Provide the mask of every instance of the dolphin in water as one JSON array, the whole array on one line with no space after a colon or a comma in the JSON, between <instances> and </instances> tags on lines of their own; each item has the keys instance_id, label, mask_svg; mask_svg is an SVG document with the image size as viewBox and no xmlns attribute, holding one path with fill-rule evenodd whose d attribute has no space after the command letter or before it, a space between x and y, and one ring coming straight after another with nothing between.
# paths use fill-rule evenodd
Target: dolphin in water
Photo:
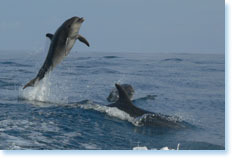
<instances>
[{"instance_id":1,"label":"dolphin in water","mask_svg":"<svg viewBox=\"0 0 235 160\"><path fill-rule=\"evenodd\" d=\"M122 85L116 84L115 85L116 87L119 95L119 99L114 103L107 105L110 107L116 107L121 110L127 113L132 117L136 118L140 120L140 123L147 125L163 127L179 129L180 128L185 128L189 126L190 126L187 122L180 120L176 117L165 115L158 113L147 111L138 107L134 105L130 99L130 97L127 93L126 91L130 90L130 87L126 88L125 89Z\"/></svg>"},{"instance_id":2,"label":"dolphin in water","mask_svg":"<svg viewBox=\"0 0 235 160\"><path fill-rule=\"evenodd\" d=\"M46 36L47 37L51 40L51 42L46 59L43 65L39 71L36 77L26 84L23 88L24 89L29 86L33 86L42 79L43 79L46 74L51 71L58 64L64 59L64 57L68 55L74 44L77 39L89 46L89 44L87 40L82 36L79 33L80 28L82 23L84 22L84 18L74 17L72 17L64 22L57 30L54 35L50 33L47 33Z\"/></svg>"}]
</instances>

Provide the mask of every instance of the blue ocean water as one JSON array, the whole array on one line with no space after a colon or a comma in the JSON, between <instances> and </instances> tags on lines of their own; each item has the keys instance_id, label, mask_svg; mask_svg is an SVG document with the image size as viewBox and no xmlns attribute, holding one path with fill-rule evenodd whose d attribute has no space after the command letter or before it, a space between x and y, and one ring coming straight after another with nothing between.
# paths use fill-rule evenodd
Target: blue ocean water
<instances>
[{"instance_id":1,"label":"blue ocean water","mask_svg":"<svg viewBox=\"0 0 235 160\"><path fill-rule=\"evenodd\" d=\"M88 149L103 150L130 150L137 146L144 146L150 149L159 149L165 146L176 149L177 144L180 144L180 150L225 150L225 58L224 54L150 53L85 53L73 51L36 87L30 87L24 90L21 89L28 81L35 77L47 54L43 49L38 51L0 51L0 149L10 150L15 149L67 149L84 150ZM105 105L110 104L106 99L116 83L121 83L131 84L135 90L134 99L135 105L146 110L172 116L176 116L195 127L184 129L173 129L136 125L136 119L116 108L110 108Z\"/></svg>"}]
</instances>

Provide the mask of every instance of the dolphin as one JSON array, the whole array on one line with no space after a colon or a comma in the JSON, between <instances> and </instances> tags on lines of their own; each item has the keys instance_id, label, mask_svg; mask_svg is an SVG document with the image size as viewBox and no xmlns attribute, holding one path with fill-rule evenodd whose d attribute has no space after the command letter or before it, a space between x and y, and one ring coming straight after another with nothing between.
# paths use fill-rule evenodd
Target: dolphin
<instances>
[{"instance_id":1,"label":"dolphin","mask_svg":"<svg viewBox=\"0 0 235 160\"><path fill-rule=\"evenodd\" d=\"M172 128L178 129L181 128L186 128L188 124L187 122L180 120L175 117L170 116L159 113L150 112L140 108L134 105L130 99L130 98L125 90L125 88L118 84L115 84L116 87L118 91L119 97L119 99L114 103L108 105L106 106L112 107L116 107L121 110L129 114L130 116L141 120L140 124L141 123L143 123L147 125Z\"/></svg>"},{"instance_id":2,"label":"dolphin","mask_svg":"<svg viewBox=\"0 0 235 160\"><path fill-rule=\"evenodd\" d=\"M63 60L65 56L67 56L72 48L74 44L77 39L84 43L89 47L90 46L88 42L83 36L79 34L79 32L81 25L84 21L84 18L80 18L75 16L65 21L57 30L54 34L48 33L46 35L51 41L47 56L45 61L43 65L39 71L36 77L27 83L23 88L24 89L29 86L33 86L42 79L43 79L46 74L53 70L53 68Z\"/></svg>"}]
</instances>

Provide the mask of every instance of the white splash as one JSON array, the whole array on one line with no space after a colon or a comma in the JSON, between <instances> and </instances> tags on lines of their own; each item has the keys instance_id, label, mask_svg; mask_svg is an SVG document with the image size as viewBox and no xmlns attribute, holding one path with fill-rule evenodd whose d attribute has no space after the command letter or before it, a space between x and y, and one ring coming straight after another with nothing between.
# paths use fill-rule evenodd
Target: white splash
<instances>
[{"instance_id":1,"label":"white splash","mask_svg":"<svg viewBox=\"0 0 235 160\"><path fill-rule=\"evenodd\" d=\"M133 150L179 150L180 144L180 142L177 146L177 148L175 149L168 148L167 146L165 147L163 147L159 149L155 149L153 148L154 149L149 149L145 146L140 147L142 146L133 147Z\"/></svg>"},{"instance_id":2,"label":"white splash","mask_svg":"<svg viewBox=\"0 0 235 160\"><path fill-rule=\"evenodd\" d=\"M88 103L80 105L81 104L75 105L78 106L84 109L91 109L101 112L105 113L110 116L113 117L115 117L122 120L126 120L134 124L135 126L135 118L131 117L130 115L123 111L122 111L115 107L109 107L96 104L90 101Z\"/></svg>"},{"instance_id":3,"label":"white splash","mask_svg":"<svg viewBox=\"0 0 235 160\"><path fill-rule=\"evenodd\" d=\"M47 75L33 87L27 87L26 89L22 89L22 87L19 88L19 97L30 101L47 102L56 103L60 104L63 103L67 103L68 101L68 97L63 94L63 86L61 86L53 82L53 84L52 85L50 75ZM55 79L54 77L53 81Z\"/></svg>"},{"instance_id":4,"label":"white splash","mask_svg":"<svg viewBox=\"0 0 235 160\"><path fill-rule=\"evenodd\" d=\"M133 147L133 150L147 150L149 149L145 146L141 147L142 146L136 146L138 147Z\"/></svg>"}]
</instances>

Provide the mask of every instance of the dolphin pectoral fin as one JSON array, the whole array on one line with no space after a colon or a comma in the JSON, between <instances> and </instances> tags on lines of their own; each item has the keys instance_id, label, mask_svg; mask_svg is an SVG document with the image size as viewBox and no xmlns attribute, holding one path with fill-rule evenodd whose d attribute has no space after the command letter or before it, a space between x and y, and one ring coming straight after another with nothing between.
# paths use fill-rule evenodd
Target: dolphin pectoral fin
<instances>
[{"instance_id":1,"label":"dolphin pectoral fin","mask_svg":"<svg viewBox=\"0 0 235 160\"><path fill-rule=\"evenodd\" d=\"M53 34L49 33L47 33L46 36L47 37L51 40L52 40L53 36Z\"/></svg>"},{"instance_id":2,"label":"dolphin pectoral fin","mask_svg":"<svg viewBox=\"0 0 235 160\"><path fill-rule=\"evenodd\" d=\"M85 43L88 47L90 46L89 43L83 36L79 35L78 35L77 40L78 38L81 42Z\"/></svg>"},{"instance_id":3,"label":"dolphin pectoral fin","mask_svg":"<svg viewBox=\"0 0 235 160\"><path fill-rule=\"evenodd\" d=\"M35 82L39 79L37 77L33 79L24 86L23 89L24 89L30 86L34 86Z\"/></svg>"}]
</instances>

